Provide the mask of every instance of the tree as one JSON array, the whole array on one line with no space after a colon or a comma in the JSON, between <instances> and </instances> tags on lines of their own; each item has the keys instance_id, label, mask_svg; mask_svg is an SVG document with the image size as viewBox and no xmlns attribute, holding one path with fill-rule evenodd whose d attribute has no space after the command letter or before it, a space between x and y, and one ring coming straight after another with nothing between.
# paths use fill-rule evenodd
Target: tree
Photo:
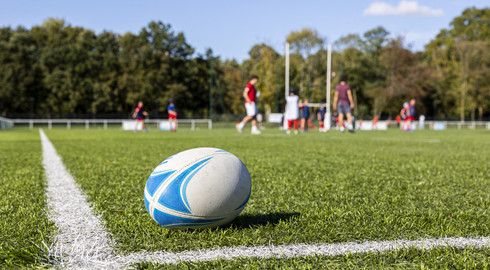
<instances>
[{"instance_id":1,"label":"tree","mask_svg":"<svg viewBox=\"0 0 490 270\"><path fill-rule=\"evenodd\" d=\"M337 51L341 52L347 49L355 49L359 51L364 50L362 49L366 46L364 42L358 34L349 34L345 36L342 37L338 40L334 42L334 47Z\"/></svg>"},{"instance_id":2,"label":"tree","mask_svg":"<svg viewBox=\"0 0 490 270\"><path fill-rule=\"evenodd\" d=\"M287 42L291 44L291 49L301 56L305 62L301 66L300 92L304 93L304 83L306 79L307 85L307 91L306 96L310 99L310 73L309 58L313 50L317 49L321 49L325 40L321 38L316 30L307 28L303 28L301 31L297 32L294 31L289 34L287 38ZM306 72L307 78L305 79L305 74Z\"/></svg>"},{"instance_id":3,"label":"tree","mask_svg":"<svg viewBox=\"0 0 490 270\"><path fill-rule=\"evenodd\" d=\"M374 56L378 56L381 50L385 44L388 40L387 37L390 33L381 26L379 26L376 28L368 31L363 35L366 40L361 44L364 44L365 48L365 50L368 54L372 54Z\"/></svg>"},{"instance_id":4,"label":"tree","mask_svg":"<svg viewBox=\"0 0 490 270\"><path fill-rule=\"evenodd\" d=\"M374 109L375 115L380 115L383 110L390 115L396 115L404 102L412 98L421 99L426 95L426 91L431 87L431 72L422 62L419 56L403 46L403 38L399 37L390 40L386 46L382 49L381 53L380 62L386 74L386 83L384 87L379 87L375 88L373 97L375 104Z\"/></svg>"},{"instance_id":5,"label":"tree","mask_svg":"<svg viewBox=\"0 0 490 270\"><path fill-rule=\"evenodd\" d=\"M438 34L436 38L427 45L426 55L431 66L436 68L438 75L438 85L446 88L445 90L450 93L449 96L453 97L454 102L444 102L444 100L435 100L435 102L442 103L449 103L449 106L453 106L458 102L459 106L460 121L464 123L467 104L470 101L472 118L474 118L474 110L478 107L480 119L484 110L488 110L488 104L485 100L486 95L484 91L480 91L480 89L487 87L487 80L481 77L481 70L488 70L488 53L485 53L488 48L490 40L490 30L488 26L490 19L490 8L481 9L469 8L462 12L461 16L456 17L450 24L450 29L444 29Z\"/></svg>"},{"instance_id":6,"label":"tree","mask_svg":"<svg viewBox=\"0 0 490 270\"><path fill-rule=\"evenodd\" d=\"M262 93L259 105L262 111L270 109L281 111L283 107L284 59L268 44L257 44L251 48L249 58L240 63L233 60L222 60L210 50L204 55L194 55L194 49L187 42L183 33L175 32L170 25L159 21L150 23L135 34L129 33L121 35L107 31L97 34L84 28L71 26L62 20L48 19L43 24L30 29L5 27L0 29L0 113L4 115L14 113L33 113L43 117L80 116L113 113L129 115L138 100L143 100L147 111L156 116L164 111L170 98L176 99L180 117L202 117L209 114L210 73L214 76L211 92L213 111L223 114L242 114L243 110L241 93L250 75L255 74L261 78L257 86ZM355 106L354 112L357 117L370 117L374 114L390 116L397 113L402 102L413 97L419 99L417 111L437 116L482 119L490 112L490 60L489 9L468 8L457 17L430 42L423 53L415 53L403 44L403 37L388 38L389 33L381 26L360 35L350 33L335 42L332 63L333 86L338 82L339 75L346 74L352 89ZM325 97L327 51L323 49L323 40L316 30L306 28L287 36L293 52L290 56L290 86L301 90L302 99L307 97L314 102L322 102Z\"/></svg>"}]
</instances>

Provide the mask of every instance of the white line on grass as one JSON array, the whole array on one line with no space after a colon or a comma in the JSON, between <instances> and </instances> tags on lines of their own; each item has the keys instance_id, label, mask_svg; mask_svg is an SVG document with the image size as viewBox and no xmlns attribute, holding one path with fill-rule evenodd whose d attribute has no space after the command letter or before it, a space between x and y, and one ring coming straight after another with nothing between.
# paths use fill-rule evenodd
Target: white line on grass
<instances>
[{"instance_id":1,"label":"white line on grass","mask_svg":"<svg viewBox=\"0 0 490 270\"><path fill-rule=\"evenodd\" d=\"M242 247L229 247L206 250L194 251L189 251L180 253L148 252L130 254L126 258L133 262L140 262L145 261L157 263L173 264L185 261L205 261L221 259L227 260L242 257L248 257L267 258L271 257L280 258L321 255L328 256L333 256L351 253L383 252L393 250L398 250L413 247L419 249L430 249L440 247L454 247L458 248L473 247L479 248L486 247L490 247L490 237L474 238L460 238L423 239L421 240L405 240L383 241L380 242L374 241L359 243L352 242L333 244L296 244L272 246Z\"/></svg>"},{"instance_id":2,"label":"white line on grass","mask_svg":"<svg viewBox=\"0 0 490 270\"><path fill-rule=\"evenodd\" d=\"M414 142L433 143L440 143L440 140L438 139L415 139L417 138L412 139L392 138L376 137L373 137L372 140L379 141L388 141L407 142Z\"/></svg>"},{"instance_id":3,"label":"white line on grass","mask_svg":"<svg viewBox=\"0 0 490 270\"><path fill-rule=\"evenodd\" d=\"M359 243L354 242L331 244L295 244L274 246L236 247L226 247L176 253L159 251L134 253L126 255L116 255L113 248L113 243L101 222L101 218L94 213L80 189L75 183L74 179L66 169L52 144L42 130L40 132L43 149L43 162L48 183L47 190L48 206L50 210L50 217L55 223L59 230L54 243L50 250L50 255L56 257L59 261L59 268L93 269L97 268L110 269L118 269L131 266L132 263L147 262L173 264L185 261L206 261L220 259L230 259L242 257L256 257L261 258L276 257L280 258L319 255L332 256L350 253L382 252L412 247L420 249L428 249L440 247L454 247L458 248L473 247L477 248L490 247L490 237L472 238L450 238L411 240L375 241Z\"/></svg>"},{"instance_id":4,"label":"white line on grass","mask_svg":"<svg viewBox=\"0 0 490 270\"><path fill-rule=\"evenodd\" d=\"M114 261L113 249L111 247L111 242L105 229L101 222L101 218L95 215L93 211L71 175L66 169L61 159L53 146L41 128L40 133L43 152L43 163L45 170L47 181L47 192L48 208L50 211L50 217L58 228L58 232L55 238L54 246L51 247L50 254L59 260L61 268L87 268L102 267L104 268L112 266L116 268L121 265Z\"/></svg>"}]
</instances>

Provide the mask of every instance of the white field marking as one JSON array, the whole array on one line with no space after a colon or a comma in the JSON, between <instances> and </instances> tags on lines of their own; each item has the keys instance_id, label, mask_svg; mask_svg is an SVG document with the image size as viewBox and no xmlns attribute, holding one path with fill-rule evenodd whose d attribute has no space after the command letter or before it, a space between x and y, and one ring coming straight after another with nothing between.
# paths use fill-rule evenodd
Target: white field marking
<instances>
[{"instance_id":1,"label":"white field marking","mask_svg":"<svg viewBox=\"0 0 490 270\"><path fill-rule=\"evenodd\" d=\"M117 263L106 263L114 261L114 253L111 247L112 243L101 221L101 218L95 214L69 172L66 169L61 159L53 146L41 128L40 133L43 152L43 163L47 180L47 203L51 219L56 225L58 230L54 243L50 248L50 255L58 259L60 268L92 268L96 267L108 268L111 264L115 269L123 265Z\"/></svg>"},{"instance_id":2,"label":"white field marking","mask_svg":"<svg viewBox=\"0 0 490 270\"><path fill-rule=\"evenodd\" d=\"M440 140L438 139L411 139L393 138L374 137L373 136L372 140L381 141L389 141L408 142L415 142L432 143L440 143Z\"/></svg>"},{"instance_id":3,"label":"white field marking","mask_svg":"<svg viewBox=\"0 0 490 270\"><path fill-rule=\"evenodd\" d=\"M455 238L427 239L415 240L374 241L359 243L353 242L333 244L294 244L273 246L239 247L229 247L196 251L188 251L179 253L149 252L136 253L126 256L126 259L132 262L140 262L145 261L166 264L175 264L180 262L191 261L195 262L222 259L227 260L246 257L267 258L273 257L278 258L283 258L303 256L313 256L317 255L332 256L354 253L381 252L404 249L412 247L419 249L429 249L441 247L453 247L460 248L471 247L480 248L485 247L490 248L490 237L474 238L467 238L459 237Z\"/></svg>"},{"instance_id":4,"label":"white field marking","mask_svg":"<svg viewBox=\"0 0 490 270\"><path fill-rule=\"evenodd\" d=\"M57 259L59 263L56 267L74 269L113 269L130 268L133 263L148 262L167 264L174 264L187 261L195 262L222 259L227 260L241 257L246 258L256 257L261 258L277 257L281 258L318 255L333 256L351 253L382 252L409 248L428 249L440 247L450 247L463 248L468 247L481 248L485 247L490 248L490 237L470 238L450 238L411 240L375 241L358 243L354 242L331 244L291 244L248 247L244 246L207 249L177 253L159 251L155 252L139 252L126 255L115 254L113 247L114 243L102 224L101 218L94 213L83 194L68 171L67 171L54 147L41 129L40 131L41 140L43 148L43 162L48 183L47 194L50 217L55 223L59 230L56 236L54 244L50 247L49 254Z\"/></svg>"}]
</instances>

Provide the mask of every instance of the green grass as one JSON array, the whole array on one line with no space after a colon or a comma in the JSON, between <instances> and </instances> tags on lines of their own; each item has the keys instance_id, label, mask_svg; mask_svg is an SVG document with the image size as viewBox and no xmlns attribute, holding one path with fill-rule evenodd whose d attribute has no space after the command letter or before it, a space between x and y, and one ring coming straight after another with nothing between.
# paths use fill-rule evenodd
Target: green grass
<instances>
[{"instance_id":1,"label":"green grass","mask_svg":"<svg viewBox=\"0 0 490 270\"><path fill-rule=\"evenodd\" d=\"M61 155L67 167L81 185L98 212L102 214L108 229L118 243L118 250L123 253L144 250L163 250L175 252L225 246L300 243L333 243L351 241L405 239L453 236L490 236L490 173L488 161L490 156L487 131L421 131L413 133L403 133L396 130L385 132L362 132L354 135L331 132L324 134L315 133L287 136L275 130L266 130L263 135L254 137L248 134L238 134L232 130L167 133L156 131L145 133L114 131L90 131L72 132L61 130L52 130L46 132ZM253 184L252 195L248 205L239 217L228 227L198 231L170 231L159 226L148 216L143 203L143 192L147 177L160 162L171 155L190 148L204 146L222 148L235 154L245 163L251 173Z\"/></svg>"},{"instance_id":2,"label":"green grass","mask_svg":"<svg viewBox=\"0 0 490 270\"><path fill-rule=\"evenodd\" d=\"M287 136L277 130L267 129L261 137L238 133L231 129L200 130L195 132L183 130L175 134L153 130L148 133L137 133L114 130L67 130L56 128L45 132L98 213L102 215L107 228L117 242L117 252L128 253L144 250L177 252L227 246L302 243L338 243L352 241L453 237L490 236L490 153L489 132L484 130L419 131L412 133L403 133L397 130L362 132L352 135L331 131L325 134L313 133ZM235 154L245 163L251 173L253 184L251 199L242 214L228 227L198 231L171 231L158 226L147 213L143 201L143 190L149 174L163 159L186 149L204 146L222 148ZM0 168L2 172L0 187L0 268L39 267L48 261L43 243L49 243L55 228L46 218L45 178L42 166L41 147L38 130L21 129L0 132ZM238 268L272 269L281 268L460 268L488 269L490 249L467 249L440 248L426 251L411 249L383 253L355 254L332 257L324 256L258 259L244 258L197 263L187 262L176 265L138 264L139 268L177 268L181 269Z\"/></svg>"},{"instance_id":3,"label":"green grass","mask_svg":"<svg viewBox=\"0 0 490 270\"><path fill-rule=\"evenodd\" d=\"M150 263L143 263L135 265L135 269L237 269L490 269L490 248L484 249L477 249L469 248L465 249L443 248L428 250L422 250L410 248L408 249L400 250L383 253L351 254L331 257L329 256L318 256L283 258L269 258L265 259L251 258L240 258L233 260L219 260L203 262L185 262L173 265L162 265Z\"/></svg>"},{"instance_id":4,"label":"green grass","mask_svg":"<svg viewBox=\"0 0 490 270\"><path fill-rule=\"evenodd\" d=\"M45 189L46 185L44 173L42 166L42 154L39 133L26 131L11 130L7 131L0 131L0 169L1 173L0 190L0 268L40 267L44 263L48 262L45 244L49 245L54 226L47 218Z\"/></svg>"}]
</instances>

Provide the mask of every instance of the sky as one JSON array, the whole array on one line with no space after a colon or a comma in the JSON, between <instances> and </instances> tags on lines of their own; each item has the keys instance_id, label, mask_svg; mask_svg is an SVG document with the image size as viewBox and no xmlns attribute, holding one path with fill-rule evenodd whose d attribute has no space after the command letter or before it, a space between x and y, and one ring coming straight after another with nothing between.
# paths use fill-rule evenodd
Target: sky
<instances>
[{"instance_id":1,"label":"sky","mask_svg":"<svg viewBox=\"0 0 490 270\"><path fill-rule=\"evenodd\" d=\"M137 33L151 21L161 21L172 26L173 31L183 32L188 43L196 49L196 53L204 54L207 48L211 48L215 55L219 55L222 59L234 59L241 61L248 58L248 53L255 44L264 43L273 47L280 53L284 54L285 40L289 33L300 30L305 27L314 29L331 44L343 36L350 34L362 34L378 26L382 26L393 36L404 36L406 45L410 46L414 51L423 50L425 45L442 29L448 27L453 18L459 16L468 7L486 8L490 6L488 0L345 0L341 1L323 0L305 0L301 1L285 0L249 0L245 1L223 0L85 0L81 1L53 0L0 0L0 27L13 27L22 26L28 28L41 24L48 18L64 19L67 24L87 28L99 33L106 30L121 34L128 32Z\"/></svg>"}]
</instances>

